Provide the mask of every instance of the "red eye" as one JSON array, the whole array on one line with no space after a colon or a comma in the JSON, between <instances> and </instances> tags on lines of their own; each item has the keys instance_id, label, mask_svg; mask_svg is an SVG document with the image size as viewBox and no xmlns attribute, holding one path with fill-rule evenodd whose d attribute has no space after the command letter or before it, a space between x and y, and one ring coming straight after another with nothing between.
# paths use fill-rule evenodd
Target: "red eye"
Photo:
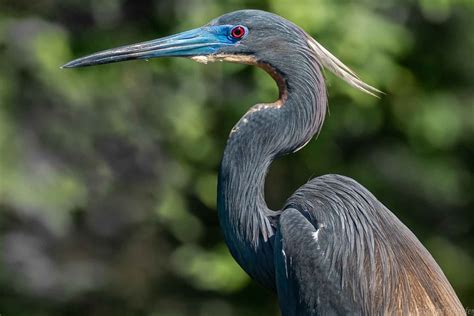
<instances>
[{"instance_id":1,"label":"red eye","mask_svg":"<svg viewBox=\"0 0 474 316\"><path fill-rule=\"evenodd\" d=\"M246 31L246 29L242 26L235 26L235 27L231 29L230 35L235 39L240 39L245 35Z\"/></svg>"}]
</instances>

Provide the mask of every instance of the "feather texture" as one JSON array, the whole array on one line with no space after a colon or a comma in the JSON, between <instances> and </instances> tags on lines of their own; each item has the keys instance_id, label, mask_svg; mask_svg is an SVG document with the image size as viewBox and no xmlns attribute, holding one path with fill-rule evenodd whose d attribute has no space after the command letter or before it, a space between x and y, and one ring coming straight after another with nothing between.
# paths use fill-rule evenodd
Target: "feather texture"
<instances>
[{"instance_id":1,"label":"feather texture","mask_svg":"<svg viewBox=\"0 0 474 316\"><path fill-rule=\"evenodd\" d=\"M321 65L346 82L350 85L366 93L375 97L379 97L378 95L383 93L383 92L368 84L363 81L358 77L356 73L343 63L336 57L332 54L324 47L313 38L308 35L308 44L314 52L318 61Z\"/></svg>"}]
</instances>

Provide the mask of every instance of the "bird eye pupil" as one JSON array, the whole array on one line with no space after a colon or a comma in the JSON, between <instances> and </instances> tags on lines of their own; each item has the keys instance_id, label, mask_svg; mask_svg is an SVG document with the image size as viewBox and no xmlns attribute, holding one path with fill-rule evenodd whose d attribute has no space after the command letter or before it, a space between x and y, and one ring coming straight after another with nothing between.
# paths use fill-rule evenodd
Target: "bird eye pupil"
<instances>
[{"instance_id":1,"label":"bird eye pupil","mask_svg":"<svg viewBox=\"0 0 474 316\"><path fill-rule=\"evenodd\" d=\"M238 39L242 38L245 34L245 28L241 26L235 26L231 31L231 36L236 39Z\"/></svg>"}]
</instances>

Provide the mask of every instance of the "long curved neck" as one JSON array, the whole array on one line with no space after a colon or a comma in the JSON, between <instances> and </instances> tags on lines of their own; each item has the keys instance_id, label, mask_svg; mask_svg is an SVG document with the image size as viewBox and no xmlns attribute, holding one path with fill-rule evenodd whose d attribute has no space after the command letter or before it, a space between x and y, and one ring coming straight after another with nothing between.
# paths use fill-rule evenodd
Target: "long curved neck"
<instances>
[{"instance_id":1,"label":"long curved neck","mask_svg":"<svg viewBox=\"0 0 474 316\"><path fill-rule=\"evenodd\" d=\"M218 182L218 202L219 216L226 240L232 253L241 264L242 251L249 245L255 249L259 248L259 243L267 241L273 234L271 217L279 214L267 208L264 197L264 186L266 174L271 163L276 157L293 152L301 148L320 130L325 116L327 105L325 84L320 68L314 57L306 52L297 53L286 61L279 61L279 65L257 64L272 76L278 84L281 98L272 104L257 104L244 115L232 130L222 160Z\"/></svg>"}]
</instances>

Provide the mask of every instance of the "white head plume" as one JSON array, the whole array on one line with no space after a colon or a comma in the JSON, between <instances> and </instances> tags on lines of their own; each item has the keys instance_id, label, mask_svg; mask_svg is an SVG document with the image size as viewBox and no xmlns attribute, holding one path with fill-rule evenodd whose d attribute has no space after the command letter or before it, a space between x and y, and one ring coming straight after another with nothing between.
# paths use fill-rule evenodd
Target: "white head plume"
<instances>
[{"instance_id":1,"label":"white head plume","mask_svg":"<svg viewBox=\"0 0 474 316\"><path fill-rule=\"evenodd\" d=\"M359 78L355 72L345 65L337 58L333 55L325 48L314 39L308 35L308 43L310 47L314 52L320 64L345 81L350 85L362 91L375 97L378 97L378 94L382 94L383 92L371 86L359 79Z\"/></svg>"}]
</instances>

